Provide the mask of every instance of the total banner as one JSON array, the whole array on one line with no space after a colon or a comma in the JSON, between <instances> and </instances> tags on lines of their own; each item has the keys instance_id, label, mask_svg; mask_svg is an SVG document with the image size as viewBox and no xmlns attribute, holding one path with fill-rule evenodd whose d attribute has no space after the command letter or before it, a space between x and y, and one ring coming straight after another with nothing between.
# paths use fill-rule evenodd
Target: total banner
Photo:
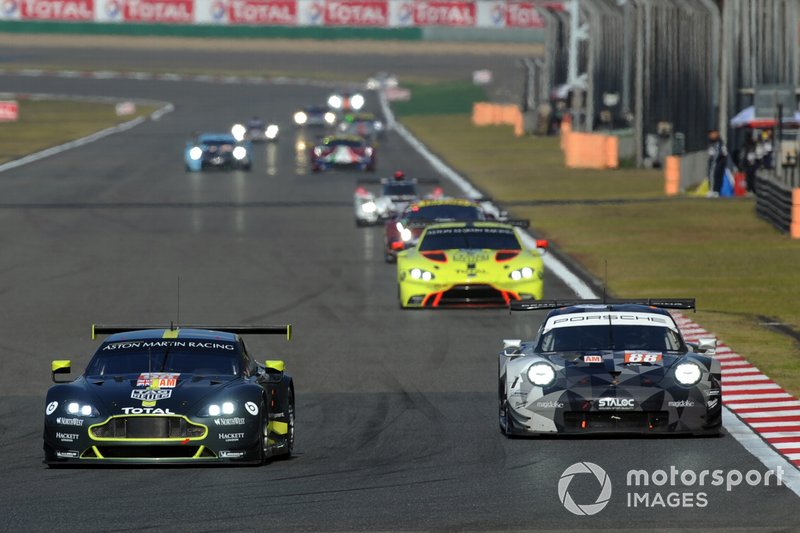
<instances>
[{"instance_id":1,"label":"total banner","mask_svg":"<svg viewBox=\"0 0 800 533\"><path fill-rule=\"evenodd\" d=\"M36 20L117 23L195 24L278 26L372 27L376 28L413 27L543 28L545 23L537 8L543 7L563 9L561 2L526 0L250 0L0 0L0 20Z\"/></svg>"}]
</instances>

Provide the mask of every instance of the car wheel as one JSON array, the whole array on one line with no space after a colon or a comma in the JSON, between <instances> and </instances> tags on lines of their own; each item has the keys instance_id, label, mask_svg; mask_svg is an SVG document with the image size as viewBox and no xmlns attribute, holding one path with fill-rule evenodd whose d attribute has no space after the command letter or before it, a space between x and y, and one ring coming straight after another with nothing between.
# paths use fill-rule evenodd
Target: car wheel
<instances>
[{"instance_id":1,"label":"car wheel","mask_svg":"<svg viewBox=\"0 0 800 533\"><path fill-rule=\"evenodd\" d=\"M507 400L503 399L500 403L499 408L499 424L500 430L506 437L511 438L513 437L512 423L510 415L508 411L509 409Z\"/></svg>"},{"instance_id":2,"label":"car wheel","mask_svg":"<svg viewBox=\"0 0 800 533\"><path fill-rule=\"evenodd\" d=\"M269 433L269 418L263 398L259 408L260 415L259 424L261 429L258 447L259 447L259 459L258 464L265 464L269 456L269 447L268 443Z\"/></svg>"},{"instance_id":3,"label":"car wheel","mask_svg":"<svg viewBox=\"0 0 800 533\"><path fill-rule=\"evenodd\" d=\"M366 221L362 220L363 219L356 218L355 220L357 228L358 227L365 227L369 225Z\"/></svg>"},{"instance_id":4,"label":"car wheel","mask_svg":"<svg viewBox=\"0 0 800 533\"><path fill-rule=\"evenodd\" d=\"M287 425L286 448L285 454L283 456L284 459L289 459L293 456L293 452L295 437L295 414L294 399L293 395L290 395L289 402L287 409Z\"/></svg>"}]
</instances>

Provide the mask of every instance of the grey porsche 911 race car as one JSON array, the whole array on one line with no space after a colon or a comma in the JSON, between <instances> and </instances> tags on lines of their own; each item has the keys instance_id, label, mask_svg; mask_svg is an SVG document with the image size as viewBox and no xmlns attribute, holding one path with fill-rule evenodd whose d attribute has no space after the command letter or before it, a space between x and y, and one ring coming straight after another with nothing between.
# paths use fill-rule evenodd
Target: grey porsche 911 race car
<instances>
[{"instance_id":1,"label":"grey porsche 911 race car","mask_svg":"<svg viewBox=\"0 0 800 533\"><path fill-rule=\"evenodd\" d=\"M98 348L82 375L73 381L58 381L56 376L70 372L71 362L66 360L52 361L53 385L48 391L45 406L44 435L44 461L51 466L68 464L187 463L261 463L273 456L291 457L294 443L294 385L281 360L256 361L248 352L239 334L281 334L290 337L291 326L261 326L207 327L95 326L92 334L111 334Z\"/></svg>"},{"instance_id":2,"label":"grey porsche 911 race car","mask_svg":"<svg viewBox=\"0 0 800 533\"><path fill-rule=\"evenodd\" d=\"M625 433L648 434L683 433L698 435L719 435L722 425L721 400L721 369L719 361L709 355L716 348L716 338L703 339L696 345L686 345L672 316L664 309L694 309L694 299L645 299L641 300L576 300L566 301L548 300L511 302L511 309L515 311L550 310L533 341L506 340L499 356L499 419L501 431L506 435Z\"/></svg>"}]
</instances>

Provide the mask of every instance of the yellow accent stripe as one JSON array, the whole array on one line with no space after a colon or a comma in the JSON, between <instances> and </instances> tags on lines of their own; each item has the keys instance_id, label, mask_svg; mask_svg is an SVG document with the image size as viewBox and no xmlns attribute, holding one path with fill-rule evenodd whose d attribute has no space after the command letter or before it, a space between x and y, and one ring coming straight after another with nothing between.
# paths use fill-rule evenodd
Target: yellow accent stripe
<instances>
[{"instance_id":1,"label":"yellow accent stripe","mask_svg":"<svg viewBox=\"0 0 800 533\"><path fill-rule=\"evenodd\" d=\"M104 459L104 456L101 454L96 446L92 446L92 450L93 450L95 454L98 459Z\"/></svg>"},{"instance_id":2,"label":"yellow accent stripe","mask_svg":"<svg viewBox=\"0 0 800 533\"><path fill-rule=\"evenodd\" d=\"M157 405L157 402L155 401L142 401L142 407L153 407Z\"/></svg>"},{"instance_id":3,"label":"yellow accent stripe","mask_svg":"<svg viewBox=\"0 0 800 533\"><path fill-rule=\"evenodd\" d=\"M179 332L179 328L175 328L177 329L169 329L165 330L163 335L162 338L167 339L173 339L178 338Z\"/></svg>"},{"instance_id":4,"label":"yellow accent stripe","mask_svg":"<svg viewBox=\"0 0 800 533\"><path fill-rule=\"evenodd\" d=\"M288 433L288 423L276 421L269 421L269 431L278 435L284 435Z\"/></svg>"},{"instance_id":5,"label":"yellow accent stripe","mask_svg":"<svg viewBox=\"0 0 800 533\"><path fill-rule=\"evenodd\" d=\"M95 328L95 324L92 324L92 328L91 331L92 331L91 335L91 339L94 340L96 339Z\"/></svg>"},{"instance_id":6,"label":"yellow accent stripe","mask_svg":"<svg viewBox=\"0 0 800 533\"><path fill-rule=\"evenodd\" d=\"M289 324L287 326L287 341L290 341L292 336L292 326L293 325Z\"/></svg>"},{"instance_id":7,"label":"yellow accent stripe","mask_svg":"<svg viewBox=\"0 0 800 533\"><path fill-rule=\"evenodd\" d=\"M204 452L205 447L206 446L202 445L200 447L199 445L198 451L194 454L193 458L196 459L200 458L203 452Z\"/></svg>"}]
</instances>

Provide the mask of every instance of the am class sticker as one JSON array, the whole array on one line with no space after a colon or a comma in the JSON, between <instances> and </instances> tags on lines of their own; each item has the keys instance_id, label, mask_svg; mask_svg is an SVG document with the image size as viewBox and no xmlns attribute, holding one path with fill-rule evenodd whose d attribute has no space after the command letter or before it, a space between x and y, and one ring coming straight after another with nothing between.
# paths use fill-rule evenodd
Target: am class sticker
<instances>
[{"instance_id":1,"label":"am class sticker","mask_svg":"<svg viewBox=\"0 0 800 533\"><path fill-rule=\"evenodd\" d=\"M249 401L245 403L245 409L252 415L257 415L259 411L259 410L258 406L254 403Z\"/></svg>"}]
</instances>

